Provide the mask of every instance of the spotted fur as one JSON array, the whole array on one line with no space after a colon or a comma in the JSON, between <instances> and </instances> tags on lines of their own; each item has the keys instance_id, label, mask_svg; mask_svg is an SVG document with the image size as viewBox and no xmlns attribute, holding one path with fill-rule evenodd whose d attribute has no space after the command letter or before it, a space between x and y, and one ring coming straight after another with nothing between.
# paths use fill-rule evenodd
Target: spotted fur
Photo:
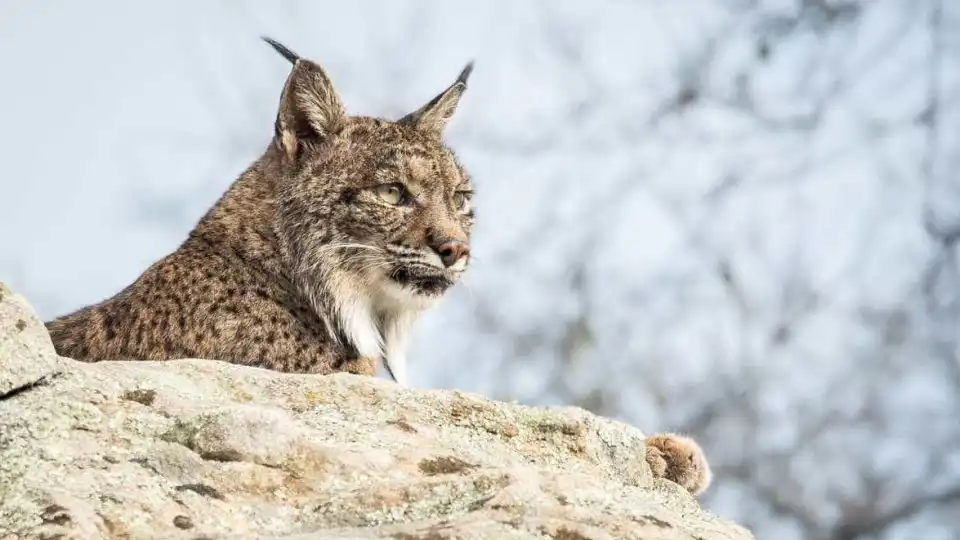
<instances>
[{"instance_id":1,"label":"spotted fur","mask_svg":"<svg viewBox=\"0 0 960 540\"><path fill-rule=\"evenodd\" d=\"M468 244L474 217L469 201L472 190L468 175L441 137L462 95L472 66L468 66L453 84L422 107L396 121L346 114L325 70L271 40L267 40L294 65L282 90L273 139L266 150L206 213L178 249L151 265L136 281L112 297L46 323L59 354L81 360L162 360L191 357L222 360L280 371L324 374L340 371L372 375L381 360L400 383L405 381L405 346L408 333L417 316L458 280L470 260L467 253L450 266L441 255L444 242Z\"/></svg>"}]
</instances>

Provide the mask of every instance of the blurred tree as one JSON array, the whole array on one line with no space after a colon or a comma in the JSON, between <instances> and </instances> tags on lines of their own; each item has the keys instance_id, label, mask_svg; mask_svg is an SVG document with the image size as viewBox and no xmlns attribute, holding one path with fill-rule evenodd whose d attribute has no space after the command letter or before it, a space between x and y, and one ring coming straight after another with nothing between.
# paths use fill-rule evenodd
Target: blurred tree
<instances>
[{"instance_id":1,"label":"blurred tree","mask_svg":"<svg viewBox=\"0 0 960 540\"><path fill-rule=\"evenodd\" d=\"M960 153L956 137L942 141L942 130L960 128L957 83L960 6L939 1L756 1L728 2L721 22L679 53L671 79L659 79L651 92L658 100L638 107L629 91L604 88L588 43L604 32L543 3L539 44L563 69L539 74L570 90L568 109L534 139L470 132L460 140L491 157L516 152L536 162L561 153L577 170L552 168L544 209L483 262L484 281L472 295L474 314L456 333L472 350L500 358L488 387L499 397L537 403L572 403L655 430L683 430L704 442L719 478L706 503L752 527L759 537L837 540L876 538L954 538L960 524L960 290L956 244L960 236L960 200L955 172ZM635 252L654 235L672 239L644 261ZM620 53L620 68L642 80L647 67ZM623 163L622 173L599 173L610 160ZM578 200L554 216L553 202ZM636 5L638 19L654 8ZM584 98L572 98L574 88L585 88ZM659 214L659 220L643 219L643 211Z\"/></svg>"}]
</instances>

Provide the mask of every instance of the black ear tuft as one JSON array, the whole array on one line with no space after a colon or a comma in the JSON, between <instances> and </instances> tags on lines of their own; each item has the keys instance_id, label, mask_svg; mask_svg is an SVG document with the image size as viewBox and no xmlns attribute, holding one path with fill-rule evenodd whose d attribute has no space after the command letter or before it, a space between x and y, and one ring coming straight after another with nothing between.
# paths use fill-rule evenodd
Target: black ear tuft
<instances>
[{"instance_id":1,"label":"black ear tuft","mask_svg":"<svg viewBox=\"0 0 960 540\"><path fill-rule=\"evenodd\" d=\"M415 126L419 129L436 134L441 133L454 112L461 97L467 87L467 82L474 68L474 61L471 60L461 71L455 81L445 90L439 94L422 107L398 120L399 123Z\"/></svg>"},{"instance_id":2,"label":"black ear tuft","mask_svg":"<svg viewBox=\"0 0 960 540\"><path fill-rule=\"evenodd\" d=\"M466 85L468 79L472 72L474 68L474 61L471 60L463 69L455 82Z\"/></svg>"},{"instance_id":3,"label":"black ear tuft","mask_svg":"<svg viewBox=\"0 0 960 540\"><path fill-rule=\"evenodd\" d=\"M296 64L300 57L290 49L273 39L262 35L260 38L270 45L280 54L292 64Z\"/></svg>"}]
</instances>

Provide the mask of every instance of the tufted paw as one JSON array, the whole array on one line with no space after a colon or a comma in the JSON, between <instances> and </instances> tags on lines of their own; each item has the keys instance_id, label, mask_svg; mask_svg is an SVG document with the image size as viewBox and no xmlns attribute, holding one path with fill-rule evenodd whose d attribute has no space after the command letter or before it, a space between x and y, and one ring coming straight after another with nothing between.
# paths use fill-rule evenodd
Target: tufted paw
<instances>
[{"instance_id":1,"label":"tufted paw","mask_svg":"<svg viewBox=\"0 0 960 540\"><path fill-rule=\"evenodd\" d=\"M704 491L710 484L712 477L708 463L701 448L693 439L675 434L657 434L647 437L645 443L646 459L655 477L661 477L672 481L696 495Z\"/></svg>"}]
</instances>

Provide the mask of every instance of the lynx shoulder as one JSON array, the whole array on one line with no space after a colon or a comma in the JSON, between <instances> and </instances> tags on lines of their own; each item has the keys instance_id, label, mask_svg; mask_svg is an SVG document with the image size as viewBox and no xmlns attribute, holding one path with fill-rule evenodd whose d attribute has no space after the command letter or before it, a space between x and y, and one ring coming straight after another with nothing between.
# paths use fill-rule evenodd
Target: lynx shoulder
<instances>
[{"instance_id":1,"label":"lynx shoulder","mask_svg":"<svg viewBox=\"0 0 960 540\"><path fill-rule=\"evenodd\" d=\"M405 340L416 317L455 284L470 263L470 232L474 219L470 178L441 137L465 90L473 64L469 64L452 84L414 112L394 120L346 114L330 78L318 64L300 57L276 41L264 38L293 65L281 92L272 141L262 155L241 175L202 218L178 249L151 265L141 276L114 296L46 323L59 354L83 361L194 358L215 359L289 372L374 374L379 361L402 384L406 379Z\"/></svg>"}]
</instances>

